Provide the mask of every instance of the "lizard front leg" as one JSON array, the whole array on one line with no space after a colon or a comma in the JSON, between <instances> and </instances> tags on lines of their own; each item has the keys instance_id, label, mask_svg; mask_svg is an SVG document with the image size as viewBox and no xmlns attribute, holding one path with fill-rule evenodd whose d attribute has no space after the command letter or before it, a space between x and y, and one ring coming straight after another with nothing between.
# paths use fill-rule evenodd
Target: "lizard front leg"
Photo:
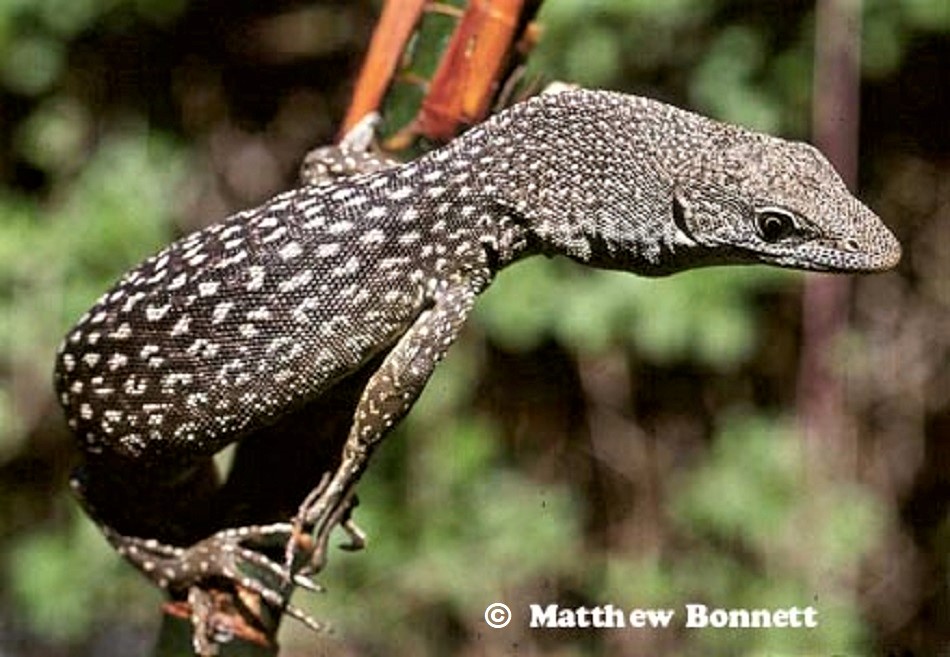
<instances>
[{"instance_id":1,"label":"lizard front leg","mask_svg":"<svg viewBox=\"0 0 950 657\"><path fill-rule=\"evenodd\" d=\"M457 336L472 307L479 288L469 280L460 276L452 280L441 282L430 298L431 305L423 310L411 326L402 336L367 382L357 406L339 466L329 481L313 490L300 507L294 524L311 531L315 543L306 548L297 540L288 545L288 564L293 563L294 552L302 547L305 554L309 553L310 566L315 572L322 567L330 532L338 524L348 522L349 505L355 485L366 468L371 454L391 429L412 407L435 368Z\"/></svg>"}]
</instances>

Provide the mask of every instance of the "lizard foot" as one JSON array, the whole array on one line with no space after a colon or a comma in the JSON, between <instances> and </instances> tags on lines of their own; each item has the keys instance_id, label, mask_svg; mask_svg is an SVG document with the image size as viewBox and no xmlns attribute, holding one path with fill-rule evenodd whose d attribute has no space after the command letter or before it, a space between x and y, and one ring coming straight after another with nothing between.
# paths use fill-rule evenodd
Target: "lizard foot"
<instances>
[{"instance_id":1,"label":"lizard foot","mask_svg":"<svg viewBox=\"0 0 950 657\"><path fill-rule=\"evenodd\" d=\"M249 637L239 628L260 622L261 603L283 611L315 631L324 631L326 627L288 602L296 586L315 592L323 591L321 586L301 572L288 578L288 570L258 550L278 550L292 539L295 527L288 522L223 530L188 547L173 546L155 540L122 535L108 527L103 528L106 536L119 553L159 586L177 597L187 594L187 614L193 623L195 649L200 654L214 654L213 646L234 636Z\"/></svg>"},{"instance_id":2,"label":"lizard foot","mask_svg":"<svg viewBox=\"0 0 950 657\"><path fill-rule=\"evenodd\" d=\"M172 591L181 590L193 584L213 578L224 579L260 595L266 602L278 605L282 602L283 587L275 583L286 580L286 570L259 551L264 548L280 546L293 535L294 527L286 522L269 525L244 527L223 530L188 547L182 547L164 544L156 540L121 535L109 528L104 528L107 537L120 554L141 570L161 588ZM311 590L321 590L316 583L302 575L293 580L298 585Z\"/></svg>"},{"instance_id":3,"label":"lizard foot","mask_svg":"<svg viewBox=\"0 0 950 657\"><path fill-rule=\"evenodd\" d=\"M366 543L366 534L353 520L351 515L358 503L357 497L351 496L340 502L338 495L331 495L329 475L325 475L318 486L312 490L301 504L292 524L293 530L292 538L287 544L285 552L285 567L291 572L310 574L319 572L325 566L330 535L333 529L338 526L347 534L348 541L338 546L343 550L356 551L363 549ZM303 559L305 563L298 566Z\"/></svg>"}]
</instances>

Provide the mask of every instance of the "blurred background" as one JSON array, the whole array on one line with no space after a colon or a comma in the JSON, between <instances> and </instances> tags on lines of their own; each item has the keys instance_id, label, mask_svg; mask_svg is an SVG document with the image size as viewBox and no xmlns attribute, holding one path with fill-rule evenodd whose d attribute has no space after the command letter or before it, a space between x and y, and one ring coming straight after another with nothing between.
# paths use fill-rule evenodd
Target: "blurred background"
<instances>
[{"instance_id":1,"label":"blurred background","mask_svg":"<svg viewBox=\"0 0 950 657\"><path fill-rule=\"evenodd\" d=\"M950 2L940 0L852 0L838 15L801 0L546 0L540 16L545 32L530 68L552 78L657 97L720 118L793 138L818 137L865 199L899 235L906 253L895 273L842 279L759 268L709 269L658 280L586 270L564 260L530 259L501 274L409 418L381 449L361 486L357 519L371 538L364 553L334 552L323 578L329 593L296 601L337 628L333 636L316 637L287 622L281 636L285 655L875 655L899 657L950 655L950 521ZM50 387L53 355L63 333L120 273L173 238L290 187L306 149L332 140L379 9L374 1L5 0L0 15L0 656L139 655L151 649L161 596L115 555L65 491L75 451ZM631 630L530 630L528 604L679 608L692 601L719 607L817 607L821 626L811 630ZM495 600L509 604L515 618L505 630L489 629L481 614Z\"/></svg>"}]
</instances>

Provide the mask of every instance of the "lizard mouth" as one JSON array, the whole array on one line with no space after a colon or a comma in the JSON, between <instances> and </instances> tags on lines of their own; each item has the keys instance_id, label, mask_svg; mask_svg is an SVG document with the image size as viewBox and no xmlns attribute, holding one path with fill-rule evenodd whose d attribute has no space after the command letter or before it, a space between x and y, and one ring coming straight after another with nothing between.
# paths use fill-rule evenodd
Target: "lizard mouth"
<instances>
[{"instance_id":1,"label":"lizard mouth","mask_svg":"<svg viewBox=\"0 0 950 657\"><path fill-rule=\"evenodd\" d=\"M768 260L773 264L787 268L817 272L838 273L871 273L887 271L893 268L900 260L900 247L896 244L869 252L865 250L851 248L852 244L827 243L816 241L808 242L778 254Z\"/></svg>"}]
</instances>

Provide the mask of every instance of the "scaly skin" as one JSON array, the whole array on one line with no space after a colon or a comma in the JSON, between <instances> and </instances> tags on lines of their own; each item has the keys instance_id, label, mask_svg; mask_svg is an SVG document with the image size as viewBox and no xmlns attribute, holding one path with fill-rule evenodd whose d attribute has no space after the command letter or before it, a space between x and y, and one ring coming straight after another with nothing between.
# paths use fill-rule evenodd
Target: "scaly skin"
<instances>
[{"instance_id":1,"label":"scaly skin","mask_svg":"<svg viewBox=\"0 0 950 657\"><path fill-rule=\"evenodd\" d=\"M609 92L576 90L538 97L500 113L439 150L402 165L366 156L363 139L347 165L371 172L329 180L341 171L312 158L307 165L315 181L177 241L127 273L69 332L57 356L55 382L70 427L79 440L86 462L74 485L117 548L156 582L180 596L213 575L275 598L274 583L241 575L244 566L261 566L251 552L277 538L314 559L318 568L331 527L347 520L354 487L378 443L412 406L435 367L458 334L477 296L503 267L530 254L564 255L589 265L654 276L707 265L757 263L830 272L874 272L892 268L901 257L898 242L878 218L850 194L833 168L815 148L717 122L652 100ZM211 455L237 441L241 474L221 487L210 466ZM257 461L269 468L259 472L262 502L247 483ZM315 532L316 543L308 546L290 538L304 528ZM155 547L142 557L143 536ZM253 526L279 522L262 534ZM244 533L226 530L247 523Z\"/></svg>"}]
</instances>

